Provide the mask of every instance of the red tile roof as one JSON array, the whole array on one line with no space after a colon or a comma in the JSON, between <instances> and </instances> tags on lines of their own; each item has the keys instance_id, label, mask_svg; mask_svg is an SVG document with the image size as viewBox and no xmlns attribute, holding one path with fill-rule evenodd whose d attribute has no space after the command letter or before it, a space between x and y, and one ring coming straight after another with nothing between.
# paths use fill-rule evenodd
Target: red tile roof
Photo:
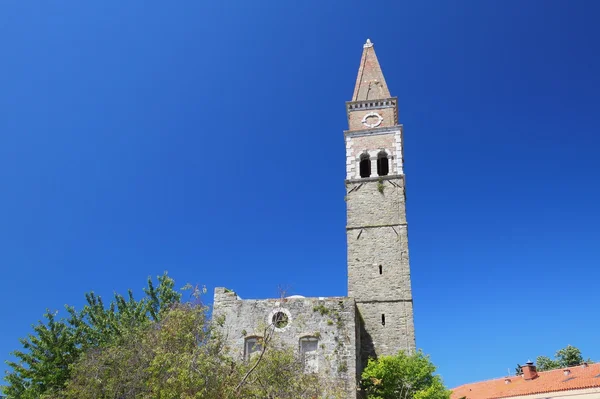
<instances>
[{"instance_id":1,"label":"red tile roof","mask_svg":"<svg viewBox=\"0 0 600 399\"><path fill-rule=\"evenodd\" d=\"M596 364L591 364L587 367L579 366L569 368L571 374L567 375L563 374L565 369L559 369L543 372L538 372L538 377L532 380L526 380L521 376L513 376L463 385L453 389L451 399L458 399L465 397L468 399L492 399L535 394L560 391L590 388L600 388L600 363ZM510 383L505 382L506 378L510 379Z\"/></svg>"}]
</instances>

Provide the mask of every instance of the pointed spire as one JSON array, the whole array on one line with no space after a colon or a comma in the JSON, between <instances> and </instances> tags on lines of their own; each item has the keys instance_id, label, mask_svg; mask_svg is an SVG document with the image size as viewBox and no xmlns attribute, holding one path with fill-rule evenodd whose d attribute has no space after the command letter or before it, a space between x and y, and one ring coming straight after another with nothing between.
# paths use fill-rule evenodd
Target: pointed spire
<instances>
[{"instance_id":1,"label":"pointed spire","mask_svg":"<svg viewBox=\"0 0 600 399\"><path fill-rule=\"evenodd\" d=\"M386 99L391 97L390 93L387 86L372 43L368 38L366 42L363 46L363 51L352 101L360 101L376 99Z\"/></svg>"}]
</instances>

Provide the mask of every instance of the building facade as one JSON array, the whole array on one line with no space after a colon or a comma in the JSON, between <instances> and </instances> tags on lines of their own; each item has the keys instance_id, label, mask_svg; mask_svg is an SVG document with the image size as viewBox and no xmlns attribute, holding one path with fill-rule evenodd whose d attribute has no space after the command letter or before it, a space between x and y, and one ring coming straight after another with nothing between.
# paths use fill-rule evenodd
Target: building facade
<instances>
[{"instance_id":1,"label":"building facade","mask_svg":"<svg viewBox=\"0 0 600 399\"><path fill-rule=\"evenodd\" d=\"M280 341L299 350L305 362L305 371L320 374L343 385L351 398L355 398L360 374L369 357L395 354L402 350L410 353L415 350L415 338L408 247L406 212L405 178L403 168L403 127L398 121L398 100L390 95L372 43L368 39L364 46L352 100L346 103L348 129L344 132L346 151L346 177L348 296L309 298L298 296L274 299L242 300L233 291L220 287L215 289L213 314L224 319L223 332L233 356L248 358L257 348L266 326L270 328Z\"/></svg>"}]
</instances>

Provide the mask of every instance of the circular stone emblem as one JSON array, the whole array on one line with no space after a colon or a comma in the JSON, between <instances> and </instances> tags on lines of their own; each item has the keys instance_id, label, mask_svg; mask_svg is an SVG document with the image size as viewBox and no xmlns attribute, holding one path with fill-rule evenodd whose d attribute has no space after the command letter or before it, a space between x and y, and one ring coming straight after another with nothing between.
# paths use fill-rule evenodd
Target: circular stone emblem
<instances>
[{"instance_id":1,"label":"circular stone emblem","mask_svg":"<svg viewBox=\"0 0 600 399\"><path fill-rule=\"evenodd\" d=\"M268 316L267 321L268 325L273 325L275 331L281 332L285 331L289 328L291 321L291 316L290 312L286 309L282 308L277 308L272 310Z\"/></svg>"},{"instance_id":2,"label":"circular stone emblem","mask_svg":"<svg viewBox=\"0 0 600 399\"><path fill-rule=\"evenodd\" d=\"M364 126L371 128L377 127L381 124L383 120L382 116L375 112L371 112L371 113L366 114L361 121Z\"/></svg>"}]
</instances>

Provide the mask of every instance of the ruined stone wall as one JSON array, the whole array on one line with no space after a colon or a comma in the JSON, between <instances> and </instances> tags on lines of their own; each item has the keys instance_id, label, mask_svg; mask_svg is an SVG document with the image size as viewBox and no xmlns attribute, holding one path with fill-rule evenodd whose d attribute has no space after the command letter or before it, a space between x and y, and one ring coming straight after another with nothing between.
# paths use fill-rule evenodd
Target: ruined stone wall
<instances>
[{"instance_id":1,"label":"ruined stone wall","mask_svg":"<svg viewBox=\"0 0 600 399\"><path fill-rule=\"evenodd\" d=\"M300 338L309 336L318 338L317 355L317 371L325 379L341 383L348 394L348 398L356 399L357 335L356 307L354 299L346 297L312 298L295 298L252 300L240 300L233 291L218 287L215 291L213 310L213 318L225 317L222 329L231 355L239 359L244 359L245 340L249 337L262 336L265 326L271 323L272 317L276 312L284 312L288 317L288 324L284 327L275 329L275 339L287 346L299 350Z\"/></svg>"}]
</instances>

